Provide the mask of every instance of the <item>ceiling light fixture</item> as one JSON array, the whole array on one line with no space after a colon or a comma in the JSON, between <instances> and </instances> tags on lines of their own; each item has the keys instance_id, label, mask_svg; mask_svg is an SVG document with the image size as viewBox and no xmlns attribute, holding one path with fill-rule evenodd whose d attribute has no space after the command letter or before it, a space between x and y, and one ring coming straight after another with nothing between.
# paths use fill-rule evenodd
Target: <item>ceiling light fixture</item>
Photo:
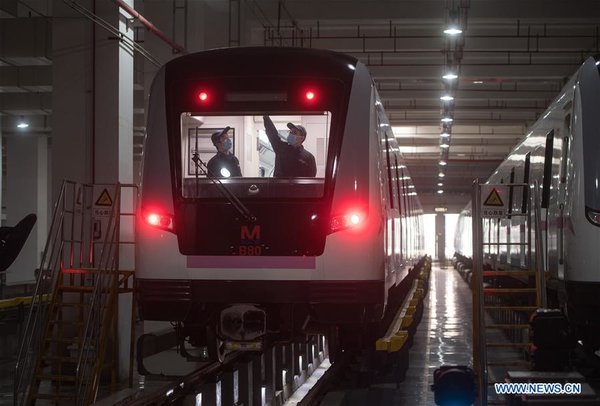
<instances>
[{"instance_id":1,"label":"ceiling light fixture","mask_svg":"<svg viewBox=\"0 0 600 406\"><path fill-rule=\"evenodd\" d=\"M454 120L450 117L444 117L440 120L445 123L449 123L453 121Z\"/></svg>"},{"instance_id":2,"label":"ceiling light fixture","mask_svg":"<svg viewBox=\"0 0 600 406\"><path fill-rule=\"evenodd\" d=\"M449 27L443 31L445 34L450 35L457 35L462 33L462 29L459 28L455 26L451 26Z\"/></svg>"},{"instance_id":3,"label":"ceiling light fixture","mask_svg":"<svg viewBox=\"0 0 600 406\"><path fill-rule=\"evenodd\" d=\"M21 129L28 128L29 126L29 125L25 120L23 116L22 115L17 125L17 127Z\"/></svg>"},{"instance_id":4,"label":"ceiling light fixture","mask_svg":"<svg viewBox=\"0 0 600 406\"><path fill-rule=\"evenodd\" d=\"M455 74L451 72L448 72L441 77L444 79L449 80L453 80L458 78L458 75Z\"/></svg>"},{"instance_id":5,"label":"ceiling light fixture","mask_svg":"<svg viewBox=\"0 0 600 406\"><path fill-rule=\"evenodd\" d=\"M440 190L437 191L438 194L443 194L444 192L444 191L440 189Z\"/></svg>"},{"instance_id":6,"label":"ceiling light fixture","mask_svg":"<svg viewBox=\"0 0 600 406\"><path fill-rule=\"evenodd\" d=\"M442 137L448 137L451 135L447 132L443 132L439 135Z\"/></svg>"},{"instance_id":7,"label":"ceiling light fixture","mask_svg":"<svg viewBox=\"0 0 600 406\"><path fill-rule=\"evenodd\" d=\"M453 101L454 99L454 97L450 95L444 95L439 98L443 101Z\"/></svg>"},{"instance_id":8,"label":"ceiling light fixture","mask_svg":"<svg viewBox=\"0 0 600 406\"><path fill-rule=\"evenodd\" d=\"M445 175L443 172L440 172L438 175L438 177L442 178L446 176Z\"/></svg>"},{"instance_id":9,"label":"ceiling light fixture","mask_svg":"<svg viewBox=\"0 0 600 406\"><path fill-rule=\"evenodd\" d=\"M442 184L444 183L441 182L437 183L438 188L439 187L442 187L444 185Z\"/></svg>"},{"instance_id":10,"label":"ceiling light fixture","mask_svg":"<svg viewBox=\"0 0 600 406\"><path fill-rule=\"evenodd\" d=\"M445 143L440 144L440 147L446 149L444 148L449 148L449 144Z\"/></svg>"},{"instance_id":11,"label":"ceiling light fixture","mask_svg":"<svg viewBox=\"0 0 600 406\"><path fill-rule=\"evenodd\" d=\"M447 162L443 160L440 160L439 163L439 165L443 166L447 165Z\"/></svg>"}]
</instances>

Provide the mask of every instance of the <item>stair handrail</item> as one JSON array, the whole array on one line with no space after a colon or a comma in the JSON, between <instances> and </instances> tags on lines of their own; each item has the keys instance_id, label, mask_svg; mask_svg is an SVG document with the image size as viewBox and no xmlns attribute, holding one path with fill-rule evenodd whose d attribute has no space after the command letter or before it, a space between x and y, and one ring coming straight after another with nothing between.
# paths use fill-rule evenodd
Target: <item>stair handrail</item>
<instances>
[{"instance_id":1,"label":"stair handrail","mask_svg":"<svg viewBox=\"0 0 600 406\"><path fill-rule=\"evenodd\" d=\"M24 329L15 367L14 394L13 405L18 406L23 404L27 398L34 367L33 362L40 350L43 338L40 330L47 324L41 321L46 321L48 306L48 296L56 293L55 287L58 275L57 269L60 262L64 241L60 238L63 230L65 213L65 197L67 186L71 185L75 190L77 183L72 181L64 180L61 187L59 195L54 207L50 228L42 257L36 284Z\"/></svg>"},{"instance_id":2,"label":"stair handrail","mask_svg":"<svg viewBox=\"0 0 600 406\"><path fill-rule=\"evenodd\" d=\"M111 322L111 316L118 291L118 277L115 273L119 268L119 245L121 190L123 186L118 182L115 186L115 197L109 219L106 232L93 279L93 291L89 298L89 306L88 315L83 333L83 340L79 350L76 374L76 404L81 405L86 405L93 402L99 385L100 371L93 372L98 366L97 364L103 361L105 349L102 345L101 340L104 333L101 328L107 328L107 324Z\"/></svg>"}]
</instances>

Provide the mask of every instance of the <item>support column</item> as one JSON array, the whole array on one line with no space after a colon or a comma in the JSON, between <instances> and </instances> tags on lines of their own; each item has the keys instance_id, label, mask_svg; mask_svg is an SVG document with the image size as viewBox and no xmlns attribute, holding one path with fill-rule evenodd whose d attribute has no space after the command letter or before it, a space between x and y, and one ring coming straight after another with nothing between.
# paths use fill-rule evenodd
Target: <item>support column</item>
<instances>
[{"instance_id":1,"label":"support column","mask_svg":"<svg viewBox=\"0 0 600 406\"><path fill-rule=\"evenodd\" d=\"M438 213L435 218L436 236L437 242L436 240L436 245L437 257L441 263L445 263L444 262L446 258L445 253L445 240L446 236L445 231L445 215L442 213Z\"/></svg>"},{"instance_id":2,"label":"support column","mask_svg":"<svg viewBox=\"0 0 600 406\"><path fill-rule=\"evenodd\" d=\"M114 2L83 0L76 2L120 31L118 36L108 31L72 9L61 0L54 0L53 41L54 66L53 73L54 98L53 103L53 137L56 155L53 160L53 191L55 200L63 178L90 183L133 183L133 51L123 37L133 37L129 15L123 14ZM119 297L119 344L119 374L121 379L126 378L129 366L131 314L131 295L122 293ZM119 267L124 270L134 270L134 247L129 247L126 251L120 250ZM121 241L132 241L134 236L133 221L121 224ZM121 211L133 212L133 195L123 195L121 199Z\"/></svg>"}]
</instances>

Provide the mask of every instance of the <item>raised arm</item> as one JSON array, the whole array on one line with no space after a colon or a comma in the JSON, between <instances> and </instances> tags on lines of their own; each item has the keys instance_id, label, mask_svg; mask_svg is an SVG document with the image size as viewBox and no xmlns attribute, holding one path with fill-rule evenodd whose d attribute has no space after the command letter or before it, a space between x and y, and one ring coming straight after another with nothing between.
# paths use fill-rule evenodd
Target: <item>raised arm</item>
<instances>
[{"instance_id":1,"label":"raised arm","mask_svg":"<svg viewBox=\"0 0 600 406\"><path fill-rule=\"evenodd\" d=\"M278 132L269 116L264 114L263 118L265 129L266 134L274 151L276 153L284 147L287 144L281 140L279 136Z\"/></svg>"}]
</instances>

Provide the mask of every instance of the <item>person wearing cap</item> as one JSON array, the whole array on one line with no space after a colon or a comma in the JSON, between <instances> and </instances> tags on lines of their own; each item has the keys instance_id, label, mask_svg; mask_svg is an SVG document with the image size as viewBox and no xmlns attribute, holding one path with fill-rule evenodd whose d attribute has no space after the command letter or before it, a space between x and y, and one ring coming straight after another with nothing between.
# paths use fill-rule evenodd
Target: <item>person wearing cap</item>
<instances>
[{"instance_id":1,"label":"person wearing cap","mask_svg":"<svg viewBox=\"0 0 600 406\"><path fill-rule=\"evenodd\" d=\"M302 144L306 138L307 134L306 129L301 125L296 125L288 122L287 126L290 130L287 138L287 142L282 141L272 121L268 115L264 115L263 118L266 133L276 155L275 160L274 177L315 177L317 172L316 163L314 156L304 148Z\"/></svg>"},{"instance_id":2,"label":"person wearing cap","mask_svg":"<svg viewBox=\"0 0 600 406\"><path fill-rule=\"evenodd\" d=\"M210 176L220 178L238 177L242 176L239 161L232 152L233 143L228 134L230 127L226 126L223 130L212 133L211 139L213 144L217 150L217 154L208 161L207 167Z\"/></svg>"}]
</instances>

